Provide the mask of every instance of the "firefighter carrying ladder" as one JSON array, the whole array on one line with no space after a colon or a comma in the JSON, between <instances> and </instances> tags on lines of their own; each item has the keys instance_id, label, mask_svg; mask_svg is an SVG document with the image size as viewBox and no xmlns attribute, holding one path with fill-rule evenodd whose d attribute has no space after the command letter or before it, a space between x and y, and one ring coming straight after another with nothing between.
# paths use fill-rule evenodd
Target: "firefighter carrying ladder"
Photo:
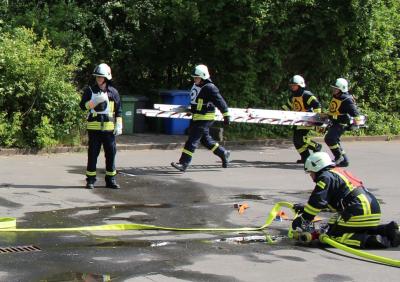
<instances>
[{"instance_id":1,"label":"firefighter carrying ladder","mask_svg":"<svg viewBox=\"0 0 400 282\"><path fill-rule=\"evenodd\" d=\"M299 126L310 126L327 127L330 123L329 117L325 114L309 112L301 112L291 111L273 110L257 109L229 108L230 118L231 122L263 124ZM137 114L142 114L148 117L169 118L191 119L192 117L189 106L162 104L154 104L154 109L137 109ZM359 124L356 125L354 119L350 117L350 129L357 129L362 127L366 127L366 116L361 115ZM215 120L219 121L223 121L223 115L217 110Z\"/></svg>"}]
</instances>

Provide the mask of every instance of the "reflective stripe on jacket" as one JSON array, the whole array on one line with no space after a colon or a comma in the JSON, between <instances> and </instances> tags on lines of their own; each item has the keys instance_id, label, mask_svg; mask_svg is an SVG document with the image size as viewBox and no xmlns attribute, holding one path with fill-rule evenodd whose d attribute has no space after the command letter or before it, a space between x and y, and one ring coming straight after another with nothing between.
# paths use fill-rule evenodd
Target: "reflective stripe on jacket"
<instances>
[{"instance_id":1,"label":"reflective stripe on jacket","mask_svg":"<svg viewBox=\"0 0 400 282\"><path fill-rule=\"evenodd\" d=\"M192 101L191 108L193 115L193 121L205 120L203 121L210 120L215 120L215 110L217 107L224 116L228 116L229 115L227 103L221 95L218 88L212 83L210 79L204 81L204 84L202 85L198 94L194 101Z\"/></svg>"},{"instance_id":2,"label":"reflective stripe on jacket","mask_svg":"<svg viewBox=\"0 0 400 282\"><path fill-rule=\"evenodd\" d=\"M116 118L122 116L122 111L120 99L118 92L113 86L107 85L106 89L108 97L108 101L98 104L94 109L90 109L87 119L87 130L113 131ZM97 85L92 87L88 87L85 91L83 95L80 103L80 107L84 110L88 110L86 106L91 99L93 95L98 95L98 93L102 91L100 89Z\"/></svg>"}]
</instances>

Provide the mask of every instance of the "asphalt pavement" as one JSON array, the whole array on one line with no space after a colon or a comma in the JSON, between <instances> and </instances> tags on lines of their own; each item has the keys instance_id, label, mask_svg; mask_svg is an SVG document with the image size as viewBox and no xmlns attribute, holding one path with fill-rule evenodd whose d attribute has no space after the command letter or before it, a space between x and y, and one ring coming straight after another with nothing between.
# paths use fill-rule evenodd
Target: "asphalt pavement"
<instances>
[{"instance_id":1,"label":"asphalt pavement","mask_svg":"<svg viewBox=\"0 0 400 282\"><path fill-rule=\"evenodd\" d=\"M118 180L122 187L119 191L104 188L104 158L102 152L99 158L98 181L94 190L85 190L86 151L51 154L44 153L24 155L9 151L0 156L0 188L0 217L16 217L18 228L72 227L120 223L138 223L176 227L254 227L263 225L272 206L278 201L305 202L314 185L301 166L295 163L298 156L289 140L266 140L224 143L232 152L231 163L227 169L222 168L219 159L205 149L197 150L187 173L176 172L169 164L178 160L186 136L142 135L118 138L119 150L117 156ZM0 251L12 247L16 251L0 253L0 281L279 281L398 281L399 269L361 259L332 248L299 245L285 237L290 220L275 221L265 232L277 239L273 245L261 241L263 233L138 231L53 232L0 232ZM349 170L362 179L381 202L384 223L393 220L400 221L398 175L400 148L399 140L385 141L384 137L359 140L355 138L344 140L343 145L350 158ZM371 250L375 254L400 259L400 248L384 250ZM249 207L240 215L233 205L246 203Z\"/></svg>"}]
</instances>

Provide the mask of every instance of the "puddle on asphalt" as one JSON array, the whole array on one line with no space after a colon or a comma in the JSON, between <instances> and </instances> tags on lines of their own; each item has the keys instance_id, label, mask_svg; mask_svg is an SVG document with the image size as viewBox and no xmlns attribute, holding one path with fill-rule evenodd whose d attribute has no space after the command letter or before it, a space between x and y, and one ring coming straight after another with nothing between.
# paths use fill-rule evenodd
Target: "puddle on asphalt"
<instances>
[{"instance_id":1,"label":"puddle on asphalt","mask_svg":"<svg viewBox=\"0 0 400 282\"><path fill-rule=\"evenodd\" d=\"M237 194L239 195L235 195L231 198L235 199L239 199L256 200L267 200L266 198L260 195L250 194Z\"/></svg>"},{"instance_id":2,"label":"puddle on asphalt","mask_svg":"<svg viewBox=\"0 0 400 282\"><path fill-rule=\"evenodd\" d=\"M334 281L340 282L349 281L354 281L353 277L345 275L335 274L321 274L314 278L314 281L317 282Z\"/></svg>"},{"instance_id":3,"label":"puddle on asphalt","mask_svg":"<svg viewBox=\"0 0 400 282\"><path fill-rule=\"evenodd\" d=\"M282 192L284 191L279 191L278 193L286 195L309 195L311 191L306 190L304 191L288 191Z\"/></svg>"},{"instance_id":4,"label":"puddle on asphalt","mask_svg":"<svg viewBox=\"0 0 400 282\"><path fill-rule=\"evenodd\" d=\"M98 247L102 248L117 247L130 247L139 248L150 247L152 243L152 242L144 240L134 240L130 241L115 241L103 242L95 244L91 244L87 246L92 247Z\"/></svg>"},{"instance_id":5,"label":"puddle on asphalt","mask_svg":"<svg viewBox=\"0 0 400 282\"><path fill-rule=\"evenodd\" d=\"M168 209L174 206L170 204L156 203L152 203L148 204L121 204L98 206L79 207L75 208L40 212L30 213L23 219L18 220L19 224L23 222L28 223L23 227L30 228L71 227L93 225L104 224L104 221L116 221L120 220L132 222L151 222L155 220L154 217L148 214L157 209ZM142 212L144 210L147 212Z\"/></svg>"},{"instance_id":6,"label":"puddle on asphalt","mask_svg":"<svg viewBox=\"0 0 400 282\"><path fill-rule=\"evenodd\" d=\"M163 247L169 245L174 245L178 243L174 241L157 241L137 240L118 240L116 241L111 241L88 245L90 247L110 248L119 247L127 247L140 248L153 247L151 248L158 247Z\"/></svg>"},{"instance_id":7,"label":"puddle on asphalt","mask_svg":"<svg viewBox=\"0 0 400 282\"><path fill-rule=\"evenodd\" d=\"M184 234L176 235L172 232L167 234L161 233L157 234L139 231L126 233L109 233L93 234L89 232L63 233L38 232L34 233L18 233L8 240L13 244L39 244L43 251L37 254L44 255L60 273L46 277L38 270L43 262L37 261L29 261L28 266L22 270L21 277L40 275L35 281L108 281L121 278L101 273L122 274L141 275L162 269L173 271L175 267L191 263L194 258L209 254L220 254L226 252L241 256L262 250L266 252L272 249L291 248L291 244L286 243L273 245L265 244L263 238L251 237L257 234L229 233L204 233L201 238L196 233L196 238ZM116 191L109 189L94 189L94 193L110 203L91 202L97 206L86 206L67 209L26 213L24 217L18 220L20 228L76 227L115 223L119 220L134 222L154 221L154 225L177 227L204 227L208 226L221 227L244 227L233 222L229 216L233 209L225 204L230 201L228 195L223 203L212 203L208 194L222 189L207 184L207 194L204 190L204 184L182 179L177 180L168 178L158 179L140 176L136 177L119 176L122 189ZM235 199L266 200L263 196L255 194L237 194ZM92 261L94 257L102 257L113 258L109 261L99 261L87 268L88 262ZM221 281L221 277L198 276L199 280ZM193 272L183 277L187 280L193 279ZM83 272L66 272L67 269L81 270ZM1 271L12 271L13 265ZM84 270L76 267L81 265L85 266ZM139 255L144 259L138 259ZM82 273L85 271L93 273ZM20 256L20 260L25 258Z\"/></svg>"},{"instance_id":8,"label":"puddle on asphalt","mask_svg":"<svg viewBox=\"0 0 400 282\"><path fill-rule=\"evenodd\" d=\"M268 244L274 244L289 238L285 235L275 235L266 234L262 235L242 235L230 237L227 237L209 240L199 239L192 239L176 241L159 241L137 240L118 240L103 242L87 245L89 247L108 248L125 247L139 248L143 248L152 247L150 248L162 247L181 244L186 244L186 242L198 243L201 244L208 245L216 243L223 243L240 245L251 244L257 244L261 243Z\"/></svg>"},{"instance_id":9,"label":"puddle on asphalt","mask_svg":"<svg viewBox=\"0 0 400 282\"><path fill-rule=\"evenodd\" d=\"M98 274L90 273L70 272L66 272L47 277L38 281L43 282L55 282L64 281L85 282L108 282L118 277L114 277L108 274Z\"/></svg>"},{"instance_id":10,"label":"puddle on asphalt","mask_svg":"<svg viewBox=\"0 0 400 282\"><path fill-rule=\"evenodd\" d=\"M279 235L249 235L247 236L240 236L230 237L219 239L214 240L214 242L223 242L237 244L245 244L258 243L262 243L273 244L278 242L285 238L287 238L287 236Z\"/></svg>"},{"instance_id":11,"label":"puddle on asphalt","mask_svg":"<svg viewBox=\"0 0 400 282\"><path fill-rule=\"evenodd\" d=\"M25 224L21 226L26 228L73 227L105 224L107 223L116 223L119 221L127 221L133 223L147 223L151 222L160 225L179 227L194 226L202 226L205 224L213 225L217 224L226 225L221 215L226 207L216 204L211 207L206 194L202 183L194 183L188 180L183 179L179 181L164 179L160 180L145 176L141 176L133 178L128 176L119 176L122 187L122 189L115 191L108 189L93 189L95 193L113 202L120 202L117 204L98 204L95 206L86 206L67 209L58 209L51 211L29 213L23 218ZM194 207L192 203L208 205L206 210L201 207ZM180 226L176 226L178 222Z\"/></svg>"}]
</instances>

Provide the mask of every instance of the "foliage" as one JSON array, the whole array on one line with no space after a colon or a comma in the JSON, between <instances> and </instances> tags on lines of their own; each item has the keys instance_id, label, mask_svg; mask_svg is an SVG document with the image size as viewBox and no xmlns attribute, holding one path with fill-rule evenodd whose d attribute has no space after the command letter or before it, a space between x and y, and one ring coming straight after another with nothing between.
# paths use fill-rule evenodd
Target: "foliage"
<instances>
[{"instance_id":1,"label":"foliage","mask_svg":"<svg viewBox=\"0 0 400 282\"><path fill-rule=\"evenodd\" d=\"M399 113L378 112L371 110L367 110L364 112L368 118L368 127L363 134L368 135L385 135L389 136L398 135L400 131L400 117Z\"/></svg>"},{"instance_id":2,"label":"foliage","mask_svg":"<svg viewBox=\"0 0 400 282\"><path fill-rule=\"evenodd\" d=\"M289 78L295 74L303 75L310 90L320 98L326 109L331 98L329 86L339 77L345 77L350 81L352 94L356 97L360 108L370 116L370 128L355 134L399 134L398 128L400 101L400 60L400 2L396 0L262 0L222 0L211 2L204 0L112 0L106 1L92 0L16 1L0 1L0 10L3 42L13 34L16 27L25 26L37 38L10 53L27 60L26 50L29 44L37 44L43 40L47 42L46 48L64 59L53 59L59 69L66 68L61 80L66 81L65 92L72 91L67 82L73 81L80 88L87 83L96 64L106 62L111 65L115 84L122 95L149 95L154 101L158 89L188 89L192 83L189 75L195 63L203 63L209 66L212 78L231 107L245 107L279 109L289 95L287 84ZM7 119L19 112L23 126L27 126L26 110L40 125L42 116L47 116L54 131L54 140L65 140L59 132L68 132L76 122L74 118L76 104L63 105L72 114L65 119L70 123L67 127L56 121L58 117L33 107L30 111L28 102L17 107L7 105L3 108ZM8 78L0 77L1 81L12 81L13 89L2 86L1 94L27 91L32 94L29 101L33 103L39 84L28 78L28 70L20 75L19 59L12 59L8 67L15 70L14 75L2 71ZM235 138L241 136L251 137L290 135L289 130L272 126L235 126L228 130L228 135ZM30 64L30 75L38 77L36 64ZM37 133L23 131L24 140L35 140L27 137ZM61 83L57 80L48 79L46 87L51 88L53 82ZM390 118L394 125L388 126L385 119Z\"/></svg>"},{"instance_id":3,"label":"foliage","mask_svg":"<svg viewBox=\"0 0 400 282\"><path fill-rule=\"evenodd\" d=\"M0 141L2 146L27 146L40 148L56 144L58 140L69 134L79 126L82 117L78 106L79 96L70 80L75 69L74 65L64 63L65 50L58 48L52 48L47 38L39 39L31 30L24 28L17 28L8 33L4 33L0 41L0 106L3 111L1 118L1 124L10 123L17 127L10 132L1 134Z\"/></svg>"}]
</instances>

